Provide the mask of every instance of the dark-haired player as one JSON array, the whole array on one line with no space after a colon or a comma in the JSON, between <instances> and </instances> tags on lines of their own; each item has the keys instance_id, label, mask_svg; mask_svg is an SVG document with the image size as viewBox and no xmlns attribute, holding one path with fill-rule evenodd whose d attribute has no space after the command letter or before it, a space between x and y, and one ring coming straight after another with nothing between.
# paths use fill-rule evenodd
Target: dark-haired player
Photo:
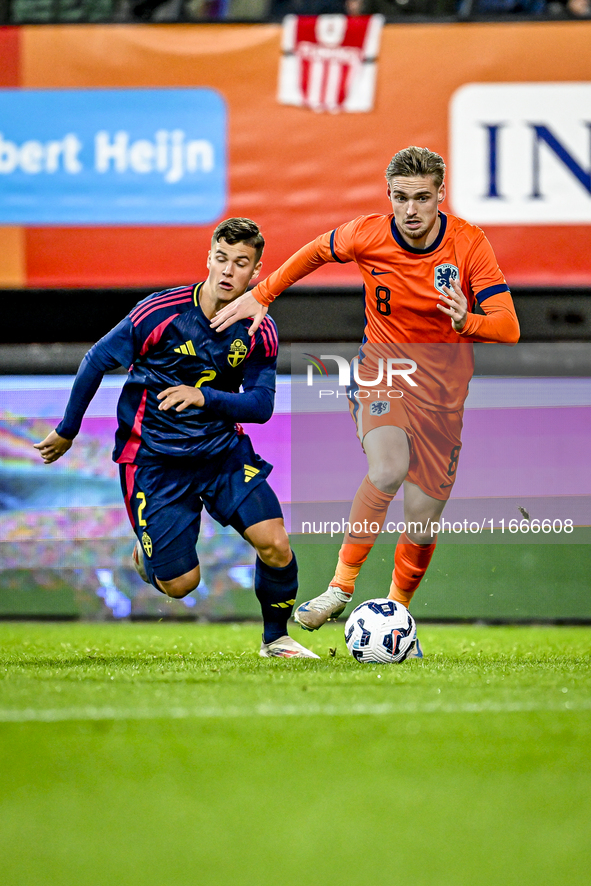
<instances>
[{"instance_id":1,"label":"dark-haired player","mask_svg":"<svg viewBox=\"0 0 591 886\"><path fill-rule=\"evenodd\" d=\"M231 525L256 549L255 591L261 605L264 627L261 657L318 658L287 635L287 624L297 594L297 564L285 529L280 504L266 478L273 467L255 453L250 440L237 423L268 421L273 413L278 339L274 322L267 316L250 338L247 323L238 320L219 335L209 327L215 313L245 292L249 283L259 274L264 241L257 225L248 219L230 218L215 228L207 260L208 276L205 282L150 294L86 354L78 371L63 420L43 441L35 445L46 464L56 461L69 449L80 428L82 418L106 371L121 365L129 370L117 407L118 426L113 457L120 467L120 478L128 515L138 539L132 556L142 578L170 597L183 598L200 584L200 571L196 549L202 506L222 525Z\"/></svg>"},{"instance_id":2,"label":"dark-haired player","mask_svg":"<svg viewBox=\"0 0 591 886\"><path fill-rule=\"evenodd\" d=\"M393 212L363 216L322 235L298 251L254 290L223 310L211 324L221 332L241 317L254 317L248 330L253 333L272 300L290 285L327 262L356 262L363 278L366 323L359 361L360 378L370 380L379 377L380 362L410 360L417 366L412 385L405 385L402 399L390 399L388 390L350 389L351 410L368 462L368 471L353 501L349 524L354 528L345 535L336 571L327 591L299 607L294 617L305 629L316 630L328 619L338 616L351 598L357 576L384 523L389 505L403 483L405 528L396 546L390 598L408 605L431 560L436 541L431 525L438 522L454 483L460 450L463 407L473 369L473 341L516 343L520 331L508 286L482 229L439 209L445 197L444 159L427 149L413 146L396 153L386 171L387 191ZM473 312L478 303L484 313Z\"/></svg>"}]
</instances>

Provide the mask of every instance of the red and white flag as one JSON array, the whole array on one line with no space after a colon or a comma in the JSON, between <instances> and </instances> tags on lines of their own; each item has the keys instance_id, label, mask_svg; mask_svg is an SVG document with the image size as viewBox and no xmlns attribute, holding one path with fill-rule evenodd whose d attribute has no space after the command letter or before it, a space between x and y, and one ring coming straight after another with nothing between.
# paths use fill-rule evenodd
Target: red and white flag
<instances>
[{"instance_id":1,"label":"red and white flag","mask_svg":"<svg viewBox=\"0 0 591 886\"><path fill-rule=\"evenodd\" d=\"M367 112L373 108L378 53L384 17L380 15L349 17L341 15L300 16L288 15L283 20L282 56L280 66L278 99L280 103L310 108L318 112Z\"/></svg>"}]
</instances>

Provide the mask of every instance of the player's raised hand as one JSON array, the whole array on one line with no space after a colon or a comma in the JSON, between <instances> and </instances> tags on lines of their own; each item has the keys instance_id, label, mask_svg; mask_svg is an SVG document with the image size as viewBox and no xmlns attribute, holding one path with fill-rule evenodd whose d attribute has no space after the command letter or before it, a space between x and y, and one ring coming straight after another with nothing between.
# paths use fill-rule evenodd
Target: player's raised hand
<instances>
[{"instance_id":1,"label":"player's raised hand","mask_svg":"<svg viewBox=\"0 0 591 886\"><path fill-rule=\"evenodd\" d=\"M247 332L251 337L255 333L267 313L268 309L257 301L251 293L245 293L220 310L212 319L210 326L220 332L224 330L239 320L252 318L253 321Z\"/></svg>"},{"instance_id":2,"label":"player's raised hand","mask_svg":"<svg viewBox=\"0 0 591 886\"><path fill-rule=\"evenodd\" d=\"M45 464L54 462L67 452L71 447L73 441L62 437L54 430L44 439L45 440L33 445L39 452Z\"/></svg>"},{"instance_id":3,"label":"player's raised hand","mask_svg":"<svg viewBox=\"0 0 591 886\"><path fill-rule=\"evenodd\" d=\"M439 295L440 302L435 306L441 311L451 318L452 327L458 332L463 328L467 320L468 306L467 300L457 280L452 278L450 287L443 286L444 294Z\"/></svg>"},{"instance_id":4,"label":"player's raised hand","mask_svg":"<svg viewBox=\"0 0 591 886\"><path fill-rule=\"evenodd\" d=\"M161 402L157 408L161 411L166 411L174 407L176 412L180 412L190 407L203 407L205 402L203 394L200 389L186 385L178 385L180 386L169 387L156 396Z\"/></svg>"}]
</instances>

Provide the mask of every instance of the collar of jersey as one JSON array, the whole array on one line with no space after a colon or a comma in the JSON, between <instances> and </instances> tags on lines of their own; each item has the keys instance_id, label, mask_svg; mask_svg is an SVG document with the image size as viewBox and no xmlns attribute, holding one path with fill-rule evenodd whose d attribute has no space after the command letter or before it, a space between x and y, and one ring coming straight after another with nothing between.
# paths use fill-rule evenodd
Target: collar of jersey
<instances>
[{"instance_id":1,"label":"collar of jersey","mask_svg":"<svg viewBox=\"0 0 591 886\"><path fill-rule=\"evenodd\" d=\"M194 305L198 310L201 321L206 323L209 328L210 321L205 315L201 307L199 299L200 293L205 282L201 282L196 284L193 288L193 297Z\"/></svg>"},{"instance_id":2,"label":"collar of jersey","mask_svg":"<svg viewBox=\"0 0 591 886\"><path fill-rule=\"evenodd\" d=\"M195 307L200 307L199 300L199 295L202 288L204 284L202 282L195 285L193 291L193 299Z\"/></svg>"},{"instance_id":3,"label":"collar of jersey","mask_svg":"<svg viewBox=\"0 0 591 886\"><path fill-rule=\"evenodd\" d=\"M397 228L394 216L392 216L391 225L391 232L398 245L406 251L416 255L425 255L431 253L437 249L441 243L445 234L447 226L447 217L441 210L438 214L440 219L440 229L436 238L430 246L424 249L416 248L409 245L402 237Z\"/></svg>"}]
</instances>

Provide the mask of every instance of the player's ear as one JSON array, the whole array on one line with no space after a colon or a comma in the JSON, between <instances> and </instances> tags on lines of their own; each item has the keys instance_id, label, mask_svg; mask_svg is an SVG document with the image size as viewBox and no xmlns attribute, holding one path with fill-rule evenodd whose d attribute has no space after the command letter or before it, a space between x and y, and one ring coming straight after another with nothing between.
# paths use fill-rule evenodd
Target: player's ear
<instances>
[{"instance_id":1,"label":"player's ear","mask_svg":"<svg viewBox=\"0 0 591 886\"><path fill-rule=\"evenodd\" d=\"M262 261L259 261L255 266L252 274L250 280L254 280L254 279L258 278L259 275L262 268Z\"/></svg>"},{"instance_id":2,"label":"player's ear","mask_svg":"<svg viewBox=\"0 0 591 886\"><path fill-rule=\"evenodd\" d=\"M439 189L438 194L438 203L442 203L444 201L446 194L445 183L442 183Z\"/></svg>"},{"instance_id":3,"label":"player's ear","mask_svg":"<svg viewBox=\"0 0 591 886\"><path fill-rule=\"evenodd\" d=\"M209 250L207 256L207 269L209 270L211 267L211 250Z\"/></svg>"}]
</instances>

